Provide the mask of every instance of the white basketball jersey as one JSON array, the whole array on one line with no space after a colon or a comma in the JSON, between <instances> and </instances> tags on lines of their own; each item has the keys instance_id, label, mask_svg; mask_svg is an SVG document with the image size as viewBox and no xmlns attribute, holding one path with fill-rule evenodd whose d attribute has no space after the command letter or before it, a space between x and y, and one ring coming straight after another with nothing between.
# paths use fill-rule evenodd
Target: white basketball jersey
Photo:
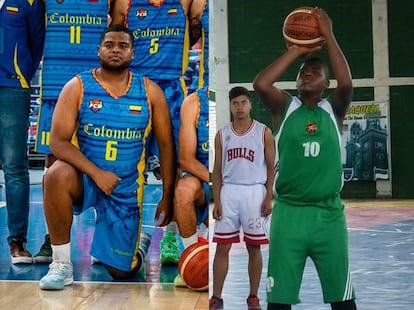
<instances>
[{"instance_id":1,"label":"white basketball jersey","mask_svg":"<svg viewBox=\"0 0 414 310\"><path fill-rule=\"evenodd\" d=\"M249 129L243 134L238 134L233 127L233 123L226 124L219 132L222 149L222 177L223 183L243 185L260 184L265 184L267 179L267 170L264 153L264 140L266 125L254 120Z\"/></svg>"}]
</instances>

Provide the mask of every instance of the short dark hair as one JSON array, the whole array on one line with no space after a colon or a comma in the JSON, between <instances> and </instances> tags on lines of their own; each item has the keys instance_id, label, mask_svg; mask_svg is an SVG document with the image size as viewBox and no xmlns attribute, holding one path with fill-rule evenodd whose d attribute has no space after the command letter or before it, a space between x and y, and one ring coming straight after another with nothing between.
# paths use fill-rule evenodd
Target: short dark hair
<instances>
[{"instance_id":1,"label":"short dark hair","mask_svg":"<svg viewBox=\"0 0 414 310\"><path fill-rule=\"evenodd\" d=\"M132 33L128 28L124 26L119 24L114 24L116 25L112 25L106 28L101 35L100 39L100 43L102 43L104 39L106 34L110 32L124 32L128 34L130 38L131 47L132 45L133 47L134 38Z\"/></svg>"},{"instance_id":2,"label":"short dark hair","mask_svg":"<svg viewBox=\"0 0 414 310\"><path fill-rule=\"evenodd\" d=\"M229 92L229 100L231 100L239 96L244 95L248 97L250 101L250 93L247 88L240 86L235 86L237 87L233 87Z\"/></svg>"},{"instance_id":3,"label":"short dark hair","mask_svg":"<svg viewBox=\"0 0 414 310\"><path fill-rule=\"evenodd\" d=\"M311 57L306 58L303 63L301 67L302 67L307 64L318 63L316 64L321 64L325 73L326 79L329 79L330 73L329 68L326 62L322 59L318 57L313 56L309 56Z\"/></svg>"}]
</instances>

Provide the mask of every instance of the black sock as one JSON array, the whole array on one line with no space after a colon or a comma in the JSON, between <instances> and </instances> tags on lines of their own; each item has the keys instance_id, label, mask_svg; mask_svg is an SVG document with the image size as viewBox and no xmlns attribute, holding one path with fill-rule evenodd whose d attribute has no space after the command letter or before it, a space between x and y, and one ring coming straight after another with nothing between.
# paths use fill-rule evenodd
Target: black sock
<instances>
[{"instance_id":1,"label":"black sock","mask_svg":"<svg viewBox=\"0 0 414 310\"><path fill-rule=\"evenodd\" d=\"M270 303L268 303L267 310L291 310L291 305L289 304Z\"/></svg>"},{"instance_id":2,"label":"black sock","mask_svg":"<svg viewBox=\"0 0 414 310\"><path fill-rule=\"evenodd\" d=\"M353 300L348 300L339 302L335 302L331 303L331 309L334 310L356 310L357 308L354 300L352 299Z\"/></svg>"}]
</instances>

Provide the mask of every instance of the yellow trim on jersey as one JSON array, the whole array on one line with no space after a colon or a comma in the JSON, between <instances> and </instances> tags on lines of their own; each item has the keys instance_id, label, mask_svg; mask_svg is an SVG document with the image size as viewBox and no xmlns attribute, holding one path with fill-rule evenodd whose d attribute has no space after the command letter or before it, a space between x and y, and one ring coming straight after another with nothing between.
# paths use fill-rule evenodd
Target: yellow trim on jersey
<instances>
[{"instance_id":1,"label":"yellow trim on jersey","mask_svg":"<svg viewBox=\"0 0 414 310\"><path fill-rule=\"evenodd\" d=\"M17 45L16 43L14 54L14 67L17 74L19 78L22 88L29 88L29 84L26 80L22 73L18 64L18 55L17 57L18 51Z\"/></svg>"},{"instance_id":2,"label":"yellow trim on jersey","mask_svg":"<svg viewBox=\"0 0 414 310\"><path fill-rule=\"evenodd\" d=\"M183 61L182 71L182 75L186 72L189 62L189 50L190 48L189 23L187 18L186 22L184 38L183 53L182 57Z\"/></svg>"},{"instance_id":3,"label":"yellow trim on jersey","mask_svg":"<svg viewBox=\"0 0 414 310\"><path fill-rule=\"evenodd\" d=\"M199 67L199 75L198 88L202 88L203 87L205 82L204 79L205 69L204 71L205 65L204 66L205 62L205 33L206 32L202 31L202 35L201 40L202 43L201 48L200 62ZM208 84L208 81L207 82Z\"/></svg>"},{"instance_id":4,"label":"yellow trim on jersey","mask_svg":"<svg viewBox=\"0 0 414 310\"><path fill-rule=\"evenodd\" d=\"M144 132L143 141L144 148L141 154L141 158L139 160L137 165L138 177L137 182L138 186L137 195L137 199L140 216L139 227L139 231L140 233L142 229L143 217L143 212L142 208L144 196L144 181L145 183L144 171L146 167L145 157L146 151L146 142L149 135L152 129L152 107L150 99L148 89L149 89L148 82L148 78L144 77L145 92L147 97L148 104L148 108L150 117L148 124ZM138 262L137 255L134 255L131 264L131 269L133 269L137 266ZM139 250L139 246L141 237L139 233L137 241L135 248L134 254L137 254Z\"/></svg>"}]
</instances>

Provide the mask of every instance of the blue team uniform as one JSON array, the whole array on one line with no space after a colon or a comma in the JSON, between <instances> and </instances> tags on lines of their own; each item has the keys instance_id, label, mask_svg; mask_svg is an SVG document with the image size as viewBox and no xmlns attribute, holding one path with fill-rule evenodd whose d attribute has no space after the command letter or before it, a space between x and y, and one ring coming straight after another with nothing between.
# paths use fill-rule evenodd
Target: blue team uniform
<instances>
[{"instance_id":1,"label":"blue team uniform","mask_svg":"<svg viewBox=\"0 0 414 310\"><path fill-rule=\"evenodd\" d=\"M136 256L138 249L140 231L142 224L142 208L144 188L145 151L146 141L152 126L151 119L151 108L148 103L146 78L131 74L128 91L121 97L112 96L96 81L95 70L80 73L79 78L83 93L79 113L77 130L73 142L85 156L101 169L113 172L122 179L109 197L99 189L90 177L84 174L84 197L83 206L74 206L74 213L77 214L90 207L95 207L97 216L95 230L90 254L104 263L121 270L130 271L138 264Z\"/></svg>"},{"instance_id":2,"label":"blue team uniform","mask_svg":"<svg viewBox=\"0 0 414 310\"><path fill-rule=\"evenodd\" d=\"M148 77L159 85L164 92L168 103L172 121L173 129L173 134L176 145L178 141L178 134L180 123L180 108L186 94L186 90L185 83L182 77L188 65L189 38L188 33L188 21L183 7L180 0L168 0L158 5L156 1L147 0L143 1L135 0L130 2L126 20L128 28L134 33L134 42L135 56L131 64L131 70L140 74Z\"/></svg>"},{"instance_id":3,"label":"blue team uniform","mask_svg":"<svg viewBox=\"0 0 414 310\"><path fill-rule=\"evenodd\" d=\"M202 34L201 41L200 69L198 85L198 88L202 88L206 85L209 85L209 13L208 15L209 9L208 0L206 1L201 17Z\"/></svg>"},{"instance_id":4,"label":"blue team uniform","mask_svg":"<svg viewBox=\"0 0 414 310\"><path fill-rule=\"evenodd\" d=\"M0 87L26 88L30 88L30 82L37 69L43 53L44 37L44 23L42 23L42 17L44 13L44 8L43 4L40 0L30 1L25 1L7 0L0 9ZM25 18L27 20L27 24L21 21Z\"/></svg>"},{"instance_id":5,"label":"blue team uniform","mask_svg":"<svg viewBox=\"0 0 414 310\"><path fill-rule=\"evenodd\" d=\"M38 131L35 148L36 152L50 154L49 141L52 115L60 92L65 83L77 74L88 69L99 66L99 59L97 55L97 48L100 43L100 37L102 33L108 26L108 0L102 0L86 1L76 0L54 1L46 0L46 33L44 55L42 73L42 82L41 95L42 101L38 124Z\"/></svg>"}]
</instances>

